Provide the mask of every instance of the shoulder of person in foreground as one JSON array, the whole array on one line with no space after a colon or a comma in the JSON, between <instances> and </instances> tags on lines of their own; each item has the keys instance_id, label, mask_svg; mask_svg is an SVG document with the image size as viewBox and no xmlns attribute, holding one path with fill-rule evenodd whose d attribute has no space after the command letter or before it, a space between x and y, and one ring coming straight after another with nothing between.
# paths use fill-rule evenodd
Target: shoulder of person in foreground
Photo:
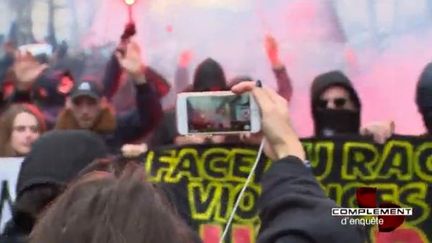
<instances>
[{"instance_id":1,"label":"shoulder of person in foreground","mask_svg":"<svg viewBox=\"0 0 432 243\"><path fill-rule=\"evenodd\" d=\"M309 168L298 158L294 156L289 156L279 160L273 164L267 172L262 180L263 192L259 202L260 216L262 223L261 229L258 240L259 243L271 242L365 242L365 234L364 229L341 224L341 218L331 216L331 209L338 207L335 202L328 198L323 191Z\"/></svg>"}]
</instances>

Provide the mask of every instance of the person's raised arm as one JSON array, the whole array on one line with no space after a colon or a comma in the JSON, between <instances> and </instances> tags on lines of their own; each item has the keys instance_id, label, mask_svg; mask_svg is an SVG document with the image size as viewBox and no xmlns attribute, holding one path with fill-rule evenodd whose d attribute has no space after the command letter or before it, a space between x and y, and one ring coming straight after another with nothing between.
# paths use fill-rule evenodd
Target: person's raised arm
<instances>
[{"instance_id":1,"label":"person's raised arm","mask_svg":"<svg viewBox=\"0 0 432 243\"><path fill-rule=\"evenodd\" d=\"M126 52L124 55L120 53L115 53L121 67L126 71L135 84L136 88L136 108L127 114L117 118L117 122L116 137L124 143L140 138L148 134L159 122L162 116L162 109L159 97L152 86L147 81L145 77L143 63L141 57L141 53L139 45L135 42L128 43Z\"/></svg>"},{"instance_id":2,"label":"person's raised arm","mask_svg":"<svg viewBox=\"0 0 432 243\"><path fill-rule=\"evenodd\" d=\"M290 101L292 97L293 91L291 80L289 77L285 66L280 59L279 52L278 44L275 38L271 35L267 35L265 41L265 46L267 57L271 65L273 71L275 75L277 83L278 91L279 94L288 101Z\"/></svg>"},{"instance_id":3,"label":"person's raised arm","mask_svg":"<svg viewBox=\"0 0 432 243\"><path fill-rule=\"evenodd\" d=\"M34 85L38 79L42 74L49 66L45 64L41 64L29 53L23 53L16 51L14 62L12 67L14 79L14 91L10 97L8 97L8 103L33 103L32 90Z\"/></svg>"},{"instance_id":4,"label":"person's raised arm","mask_svg":"<svg viewBox=\"0 0 432 243\"><path fill-rule=\"evenodd\" d=\"M120 86L120 81L122 72L121 69L120 65L117 58L115 54L113 54L110 58L106 65L104 75L102 80L104 88L103 93L105 97L109 100L111 100L119 88Z\"/></svg>"},{"instance_id":5,"label":"person's raised arm","mask_svg":"<svg viewBox=\"0 0 432 243\"><path fill-rule=\"evenodd\" d=\"M174 84L175 82L175 92L176 94L182 92L186 89L189 84L188 70L190 63L192 59L192 52L189 50L183 50L180 55L175 75Z\"/></svg>"}]
</instances>

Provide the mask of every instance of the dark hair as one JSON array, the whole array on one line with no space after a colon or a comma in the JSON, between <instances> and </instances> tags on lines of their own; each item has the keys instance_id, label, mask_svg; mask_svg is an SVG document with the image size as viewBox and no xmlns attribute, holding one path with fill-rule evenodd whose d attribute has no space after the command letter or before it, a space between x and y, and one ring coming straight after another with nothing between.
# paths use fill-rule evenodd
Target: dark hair
<instances>
[{"instance_id":1,"label":"dark hair","mask_svg":"<svg viewBox=\"0 0 432 243\"><path fill-rule=\"evenodd\" d=\"M192 89L193 92L212 91L219 91L228 89L227 81L226 80L224 71L222 67L218 62L210 58L208 58L201 62L198 66L195 71L193 80Z\"/></svg>"},{"instance_id":2,"label":"dark hair","mask_svg":"<svg viewBox=\"0 0 432 243\"><path fill-rule=\"evenodd\" d=\"M24 113L28 113L32 115L37 119L39 132L41 135L46 129L45 121L43 115L39 109L35 106L30 104L15 104L11 106L1 114L0 125L0 157L8 157L17 156L17 154L11 146L10 143L10 139L12 134L13 126L15 119L19 114Z\"/></svg>"},{"instance_id":3,"label":"dark hair","mask_svg":"<svg viewBox=\"0 0 432 243\"><path fill-rule=\"evenodd\" d=\"M54 243L69 242L92 243L115 243L122 242L133 243L176 242L193 242L190 231L169 206L168 202L158 188L146 181L143 169L136 164L128 163L119 177L112 173L98 171L86 174L70 186L47 210L39 220L30 236L30 243Z\"/></svg>"}]
</instances>

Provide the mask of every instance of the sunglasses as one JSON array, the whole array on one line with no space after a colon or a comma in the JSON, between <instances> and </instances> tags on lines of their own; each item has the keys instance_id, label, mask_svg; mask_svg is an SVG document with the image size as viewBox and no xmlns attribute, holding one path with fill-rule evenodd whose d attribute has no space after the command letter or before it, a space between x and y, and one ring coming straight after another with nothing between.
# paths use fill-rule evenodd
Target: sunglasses
<instances>
[{"instance_id":1,"label":"sunglasses","mask_svg":"<svg viewBox=\"0 0 432 243\"><path fill-rule=\"evenodd\" d=\"M348 101L346 98L334 98L336 99L328 100L320 99L318 102L318 107L322 109L326 109L328 106L329 102L333 102L334 106L338 109L339 109L343 108Z\"/></svg>"}]
</instances>

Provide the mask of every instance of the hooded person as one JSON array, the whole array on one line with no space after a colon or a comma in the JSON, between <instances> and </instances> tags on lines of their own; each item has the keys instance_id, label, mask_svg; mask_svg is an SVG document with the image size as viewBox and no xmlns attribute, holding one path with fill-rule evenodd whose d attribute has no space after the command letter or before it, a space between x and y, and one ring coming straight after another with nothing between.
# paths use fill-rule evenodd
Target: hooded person
<instances>
[{"instance_id":1,"label":"hooded person","mask_svg":"<svg viewBox=\"0 0 432 243\"><path fill-rule=\"evenodd\" d=\"M330 136L344 134L360 134L361 103L359 97L350 80L340 71L332 71L320 75L315 78L311 87L311 106L314 124L314 130L315 136Z\"/></svg>"},{"instance_id":2,"label":"hooded person","mask_svg":"<svg viewBox=\"0 0 432 243\"><path fill-rule=\"evenodd\" d=\"M211 58L207 58L197 66L194 75L193 83L191 87L186 88L185 92L194 92L217 91L224 91L229 89L227 83L226 77L222 67L218 62ZM176 139L179 135L176 129L176 125L175 108L169 110L165 113L164 117L160 125L156 130L151 139L150 143L151 147L155 147L175 144Z\"/></svg>"},{"instance_id":3,"label":"hooded person","mask_svg":"<svg viewBox=\"0 0 432 243\"><path fill-rule=\"evenodd\" d=\"M74 179L84 168L97 158L102 158L107 155L108 150L103 140L98 136L91 132L82 130L72 130L70 131L52 131L45 134L38 139L34 144L30 154L26 157L21 166L16 187L16 193L17 197L13 207L13 218L7 224L3 233L0 237L0 243L17 243L26 242L27 235L30 233L37 217L47 205L62 193L68 183Z\"/></svg>"},{"instance_id":4,"label":"hooded person","mask_svg":"<svg viewBox=\"0 0 432 243\"><path fill-rule=\"evenodd\" d=\"M222 67L218 62L211 58L207 58L197 66L194 76L192 88L192 92L218 91L228 90L227 82L224 71Z\"/></svg>"},{"instance_id":5,"label":"hooded person","mask_svg":"<svg viewBox=\"0 0 432 243\"><path fill-rule=\"evenodd\" d=\"M427 134L432 134L432 63L428 63L422 72L418 81L416 92L416 102L419 112L421 113L424 125L427 130Z\"/></svg>"}]
</instances>

